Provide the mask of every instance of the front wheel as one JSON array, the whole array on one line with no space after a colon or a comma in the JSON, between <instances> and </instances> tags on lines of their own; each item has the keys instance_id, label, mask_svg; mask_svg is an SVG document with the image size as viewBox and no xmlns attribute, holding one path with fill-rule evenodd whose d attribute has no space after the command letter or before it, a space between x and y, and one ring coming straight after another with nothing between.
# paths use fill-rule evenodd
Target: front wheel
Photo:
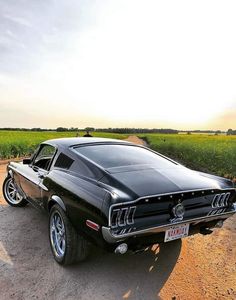
<instances>
[{"instance_id":1,"label":"front wheel","mask_svg":"<svg viewBox=\"0 0 236 300\"><path fill-rule=\"evenodd\" d=\"M50 211L49 224L49 235L50 243L53 255L55 259L59 264L63 265L67 265L75 263L79 261L85 260L88 255L89 251L89 243L82 237L78 235L78 234L72 225L70 221L63 210L60 206L55 204Z\"/></svg>"},{"instance_id":2,"label":"front wheel","mask_svg":"<svg viewBox=\"0 0 236 300\"><path fill-rule=\"evenodd\" d=\"M19 192L16 185L15 184L13 178L9 177L8 177L4 180L3 185L3 195L5 199L8 204L14 207L21 207L26 206L28 202L27 201Z\"/></svg>"}]
</instances>

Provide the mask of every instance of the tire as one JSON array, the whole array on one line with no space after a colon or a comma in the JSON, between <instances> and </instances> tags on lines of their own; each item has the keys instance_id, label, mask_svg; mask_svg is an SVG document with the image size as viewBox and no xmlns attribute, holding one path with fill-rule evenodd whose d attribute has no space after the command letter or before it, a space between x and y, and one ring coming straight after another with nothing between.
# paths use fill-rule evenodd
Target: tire
<instances>
[{"instance_id":1,"label":"tire","mask_svg":"<svg viewBox=\"0 0 236 300\"><path fill-rule=\"evenodd\" d=\"M2 189L4 198L8 204L14 207L23 207L27 205L28 203L26 199L18 192L17 187L14 182L14 180L12 177L8 177L4 180Z\"/></svg>"},{"instance_id":2,"label":"tire","mask_svg":"<svg viewBox=\"0 0 236 300\"><path fill-rule=\"evenodd\" d=\"M82 261L86 259L89 253L89 244L83 237L78 235L64 211L57 203L50 209L49 224L49 239L52 252L55 259L59 264L64 266L76 263Z\"/></svg>"}]
</instances>

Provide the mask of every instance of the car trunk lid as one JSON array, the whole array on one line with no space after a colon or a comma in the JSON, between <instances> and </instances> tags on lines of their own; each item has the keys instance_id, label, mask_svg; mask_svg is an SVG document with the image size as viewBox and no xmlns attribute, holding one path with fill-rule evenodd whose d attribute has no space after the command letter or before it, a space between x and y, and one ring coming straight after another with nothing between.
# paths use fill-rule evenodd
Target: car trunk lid
<instances>
[{"instance_id":1,"label":"car trunk lid","mask_svg":"<svg viewBox=\"0 0 236 300\"><path fill-rule=\"evenodd\" d=\"M216 189L220 188L219 184L215 180L201 176L198 172L193 171L181 166L176 167L168 169L147 168L143 166L141 169L131 168L124 168L119 170L108 170L113 178L121 183L131 190L139 197L161 194L166 193L170 193L184 191L188 190L211 189Z\"/></svg>"}]
</instances>

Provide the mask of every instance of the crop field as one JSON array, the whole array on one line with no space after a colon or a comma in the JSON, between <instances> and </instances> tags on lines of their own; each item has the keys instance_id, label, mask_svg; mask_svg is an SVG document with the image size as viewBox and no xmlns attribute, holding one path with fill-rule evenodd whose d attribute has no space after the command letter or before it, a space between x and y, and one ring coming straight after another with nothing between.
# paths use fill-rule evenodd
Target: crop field
<instances>
[{"instance_id":1,"label":"crop field","mask_svg":"<svg viewBox=\"0 0 236 300\"><path fill-rule=\"evenodd\" d=\"M138 136L145 139L150 147L151 148L193 169L212 173L220 176L224 176L230 178L236 178L236 136L197 134L193 134L189 135L185 134L139 134ZM30 155L39 143L48 139L63 137L75 137L77 132L66 132L46 131L42 132L22 131L0 131L0 159L6 159ZM122 139L126 138L130 135L99 132L93 132L92 136ZM84 132L79 132L80 136L83 136Z\"/></svg>"},{"instance_id":2,"label":"crop field","mask_svg":"<svg viewBox=\"0 0 236 300\"><path fill-rule=\"evenodd\" d=\"M41 132L25 131L0 131L0 159L6 159L18 157L31 155L39 143L49 139L67 137L75 137L78 132L67 132L45 131ZM121 139L128 137L128 135L117 134L111 133L104 133L94 132L91 134L95 137L101 137ZM83 136L84 132L79 132L79 136Z\"/></svg>"},{"instance_id":3,"label":"crop field","mask_svg":"<svg viewBox=\"0 0 236 300\"><path fill-rule=\"evenodd\" d=\"M224 176L230 178L236 178L236 136L217 135L197 134L186 135L186 134L171 135L155 134L138 135L144 138L151 148L193 169L212 173L220 176Z\"/></svg>"}]
</instances>

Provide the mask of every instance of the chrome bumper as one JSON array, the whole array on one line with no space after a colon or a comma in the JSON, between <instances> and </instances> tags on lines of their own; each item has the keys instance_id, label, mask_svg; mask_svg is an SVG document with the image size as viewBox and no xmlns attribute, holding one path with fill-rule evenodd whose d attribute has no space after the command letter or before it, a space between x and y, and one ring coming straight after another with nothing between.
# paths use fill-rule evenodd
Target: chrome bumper
<instances>
[{"instance_id":1,"label":"chrome bumper","mask_svg":"<svg viewBox=\"0 0 236 300\"><path fill-rule=\"evenodd\" d=\"M113 234L111 230L111 228L102 226L102 231L103 237L107 243L114 243L125 240L126 239L130 237L139 236L147 234L153 234L157 233L164 232L168 229L176 225L182 224L186 224L195 225L202 222L210 222L210 221L226 219L236 213L236 205L235 207L235 211L232 211L216 215L210 216L206 216L187 220L168 224L160 226L153 227L135 231L128 233L117 235Z\"/></svg>"}]
</instances>

